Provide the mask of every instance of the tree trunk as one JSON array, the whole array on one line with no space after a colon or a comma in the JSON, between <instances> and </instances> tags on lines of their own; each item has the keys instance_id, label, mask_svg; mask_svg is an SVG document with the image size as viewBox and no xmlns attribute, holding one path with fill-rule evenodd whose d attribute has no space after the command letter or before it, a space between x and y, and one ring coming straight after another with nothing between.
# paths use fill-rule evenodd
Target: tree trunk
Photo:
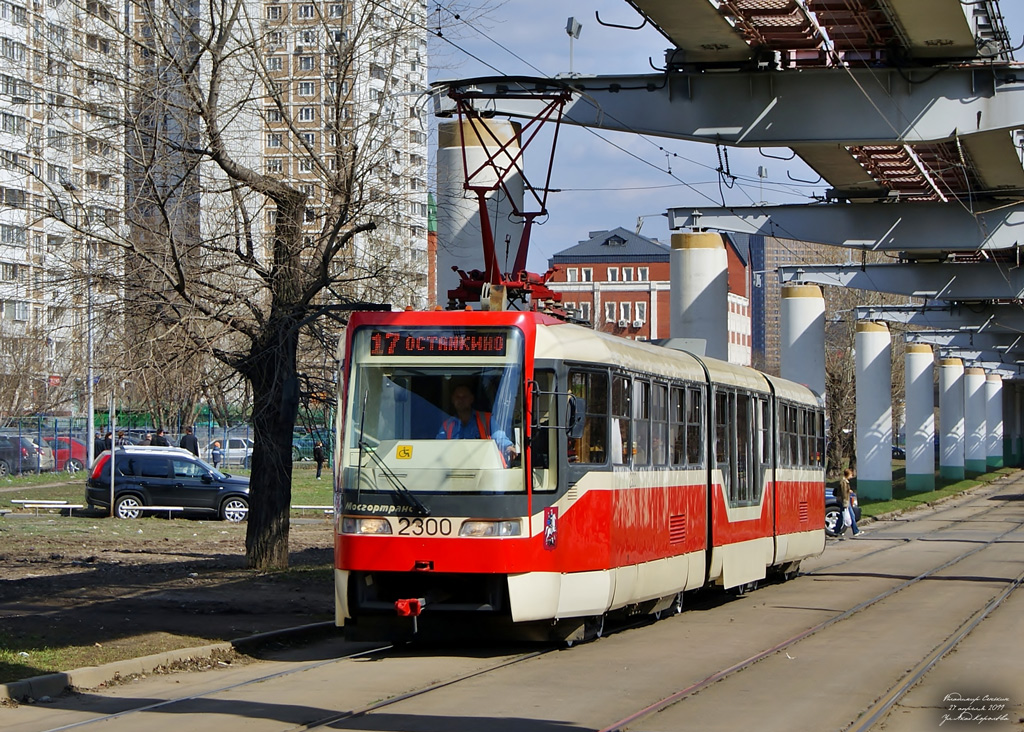
<instances>
[{"instance_id":1,"label":"tree trunk","mask_svg":"<svg viewBox=\"0 0 1024 732\"><path fill-rule=\"evenodd\" d=\"M286 569L289 561L288 543L292 472L292 446L293 432L299 401L297 362L298 325L292 318L280 318L277 327L267 327L265 341L253 344L246 370L251 382L253 393L253 409L254 445L250 483L250 504L246 540L246 563L249 568L264 570Z\"/></svg>"}]
</instances>

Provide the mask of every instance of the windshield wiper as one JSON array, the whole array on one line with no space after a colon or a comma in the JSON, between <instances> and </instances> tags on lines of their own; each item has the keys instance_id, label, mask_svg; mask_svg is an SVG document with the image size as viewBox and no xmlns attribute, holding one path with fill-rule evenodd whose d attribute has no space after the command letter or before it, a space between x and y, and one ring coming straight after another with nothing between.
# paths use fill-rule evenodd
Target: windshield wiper
<instances>
[{"instance_id":1,"label":"windshield wiper","mask_svg":"<svg viewBox=\"0 0 1024 732\"><path fill-rule=\"evenodd\" d=\"M372 461L378 466L385 477L393 486L397 495L413 508L422 516L430 516L430 511L402 482L389 467L364 440L365 412L368 395L368 390L364 395L360 419L360 432L358 441L359 457L357 473L356 502L360 503L361 489L361 476L363 464L363 454L369 455Z\"/></svg>"}]
</instances>

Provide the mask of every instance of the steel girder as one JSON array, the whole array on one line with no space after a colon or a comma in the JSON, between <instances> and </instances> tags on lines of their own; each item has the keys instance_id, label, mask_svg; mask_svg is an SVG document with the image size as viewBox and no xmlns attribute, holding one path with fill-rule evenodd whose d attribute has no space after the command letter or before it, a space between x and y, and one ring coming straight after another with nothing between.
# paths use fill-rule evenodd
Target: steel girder
<instances>
[{"instance_id":1,"label":"steel girder","mask_svg":"<svg viewBox=\"0 0 1024 732\"><path fill-rule=\"evenodd\" d=\"M791 147L809 143L831 143L847 145L912 144L998 130L1012 131L1020 126L1024 104L1024 73L1011 64L994 64L989 66L905 69L857 68L806 69L799 72L733 71L724 74L699 72L553 78L487 77L434 83L435 113L450 117L455 106L445 93L452 88L481 95L478 112L533 119L541 110L536 91L570 88L576 92L566 106L563 121L570 124L703 142L740 146Z\"/></svg>"},{"instance_id":2,"label":"steel girder","mask_svg":"<svg viewBox=\"0 0 1024 732\"><path fill-rule=\"evenodd\" d=\"M855 310L857 319L899 323L915 327L937 330L958 329L980 333L991 332L1013 334L1024 334L1024 308L1016 304L995 304L988 302L952 302L943 304L931 303L919 306L882 306L874 305L858 306Z\"/></svg>"},{"instance_id":3,"label":"steel girder","mask_svg":"<svg viewBox=\"0 0 1024 732\"><path fill-rule=\"evenodd\" d=\"M778 237L851 248L885 251L969 251L1010 248L1024 243L1024 204L1000 207L981 213L973 213L958 203L861 203L851 204L787 205L764 207L700 208L689 207L668 209L669 228L699 228Z\"/></svg>"},{"instance_id":4,"label":"steel girder","mask_svg":"<svg viewBox=\"0 0 1024 732\"><path fill-rule=\"evenodd\" d=\"M823 285L840 286L863 290L943 300L1016 300L1024 297L1024 269L993 262L973 263L919 263L909 264L867 264L786 266L779 268L780 282L802 282Z\"/></svg>"}]
</instances>

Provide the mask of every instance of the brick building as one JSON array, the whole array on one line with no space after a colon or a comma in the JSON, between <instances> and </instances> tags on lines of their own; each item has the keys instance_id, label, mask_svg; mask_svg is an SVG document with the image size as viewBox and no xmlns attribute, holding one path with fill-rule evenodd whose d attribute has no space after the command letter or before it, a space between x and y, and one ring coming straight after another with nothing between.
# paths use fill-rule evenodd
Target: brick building
<instances>
[{"instance_id":1,"label":"brick building","mask_svg":"<svg viewBox=\"0 0 1024 732\"><path fill-rule=\"evenodd\" d=\"M563 295L563 302L595 329L638 340L664 339L670 337L670 248L662 243L619 227L609 231L590 232L588 239L555 254L549 261L549 266L559 268L549 286ZM726 235L729 301L729 360L734 363L750 364L751 345L747 255Z\"/></svg>"}]
</instances>

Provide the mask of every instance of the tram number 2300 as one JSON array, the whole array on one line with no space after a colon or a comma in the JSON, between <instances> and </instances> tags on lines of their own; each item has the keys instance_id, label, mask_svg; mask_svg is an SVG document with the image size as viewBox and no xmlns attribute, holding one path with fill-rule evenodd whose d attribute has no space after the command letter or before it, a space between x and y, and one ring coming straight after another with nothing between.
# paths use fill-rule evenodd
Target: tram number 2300
<instances>
[{"instance_id":1,"label":"tram number 2300","mask_svg":"<svg viewBox=\"0 0 1024 732\"><path fill-rule=\"evenodd\" d=\"M452 521L446 518L437 519L433 518L403 518L398 519L399 528L398 535L411 535L420 536L424 535L433 536L439 535L444 536L452 535Z\"/></svg>"}]
</instances>

